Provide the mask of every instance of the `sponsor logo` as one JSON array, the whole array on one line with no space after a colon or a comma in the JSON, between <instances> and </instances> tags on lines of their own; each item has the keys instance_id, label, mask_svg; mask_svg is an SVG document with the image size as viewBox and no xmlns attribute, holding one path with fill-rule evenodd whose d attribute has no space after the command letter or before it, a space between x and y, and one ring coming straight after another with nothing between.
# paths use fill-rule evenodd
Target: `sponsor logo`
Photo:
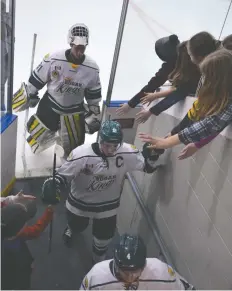
<instances>
[{"instance_id":1,"label":"sponsor logo","mask_svg":"<svg viewBox=\"0 0 232 291\"><path fill-rule=\"evenodd\" d=\"M72 62L71 66L73 69L77 69L79 65L73 64Z\"/></svg>"},{"instance_id":2,"label":"sponsor logo","mask_svg":"<svg viewBox=\"0 0 232 291\"><path fill-rule=\"evenodd\" d=\"M99 176L94 176L87 188L87 191L91 192L96 191L103 191L110 187L115 181L116 177L116 175L111 175L107 176L101 175L97 175Z\"/></svg>"}]
</instances>

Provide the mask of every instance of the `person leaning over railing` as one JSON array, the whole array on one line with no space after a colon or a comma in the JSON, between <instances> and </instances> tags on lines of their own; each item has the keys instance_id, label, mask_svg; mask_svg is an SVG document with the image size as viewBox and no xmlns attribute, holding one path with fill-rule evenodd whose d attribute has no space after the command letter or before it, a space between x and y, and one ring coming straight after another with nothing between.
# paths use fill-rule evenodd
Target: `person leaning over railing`
<instances>
[{"instance_id":1,"label":"person leaning over railing","mask_svg":"<svg viewBox=\"0 0 232 291\"><path fill-rule=\"evenodd\" d=\"M148 93L141 99L141 103L144 104L148 103L149 104L154 100L164 97L165 98L148 110L141 110L137 115L137 120L139 123L144 122L153 114L157 116L165 110L172 106L178 102L185 99L188 95L193 94L194 96L200 79L200 72L198 66L192 62L187 50L187 42L185 41L178 45L177 50L178 56L175 68L168 77L172 85L169 89L160 92Z\"/></svg>"},{"instance_id":2,"label":"person leaning over railing","mask_svg":"<svg viewBox=\"0 0 232 291\"><path fill-rule=\"evenodd\" d=\"M204 81L199 92L198 102L195 101L191 110L196 109L190 113L195 113L195 120L199 120L196 124L192 122L185 117L183 122L179 126L179 130L177 130L170 136L166 138L153 138L152 136L143 133L139 134L141 139L145 142L149 142L152 144L151 148L164 149L170 148L182 142L186 144L192 142L197 142L204 138L219 132L228 125L228 121L231 122L232 116L232 85L231 81L232 69L232 52L224 48L222 48L206 57L200 64L200 69L204 77ZM191 127L189 129L185 128L189 126Z\"/></svg>"},{"instance_id":3,"label":"person leaning over railing","mask_svg":"<svg viewBox=\"0 0 232 291\"><path fill-rule=\"evenodd\" d=\"M209 143L216 137L217 137L220 132L232 121L232 114L230 111L230 106L227 106L229 107L225 109L225 115L224 113L218 117L218 122L217 129L218 127L218 132L211 135L207 136L199 141L195 142L188 143L183 149L179 155L178 158L181 160L189 157L196 153L199 149L203 147ZM208 126L214 121L207 122L209 121L207 118L206 120L199 123L195 123L195 126L191 126L193 133L196 127L197 132L198 131L202 131L201 126L207 130ZM223 47L225 48L232 51L232 34L231 34L226 37L223 40L221 44L222 44L222 49ZM188 132L188 128L185 129L184 132ZM211 130L210 127L209 130ZM179 134L182 135L182 133ZM183 134L186 135L186 133Z\"/></svg>"},{"instance_id":4,"label":"person leaning over railing","mask_svg":"<svg viewBox=\"0 0 232 291\"><path fill-rule=\"evenodd\" d=\"M134 97L130 99L128 103L122 104L120 108L116 110L118 115L122 115L128 113L130 109L136 107L140 103L141 99L145 96L145 92L153 92L156 90L166 82L167 82L169 74L174 70L176 64L177 56L177 49L176 51L177 46L180 42L176 35L169 35L171 36L161 38L155 42L155 50L157 55L163 62L162 66L155 75L155 76L151 78L147 85L142 88Z\"/></svg>"}]
</instances>

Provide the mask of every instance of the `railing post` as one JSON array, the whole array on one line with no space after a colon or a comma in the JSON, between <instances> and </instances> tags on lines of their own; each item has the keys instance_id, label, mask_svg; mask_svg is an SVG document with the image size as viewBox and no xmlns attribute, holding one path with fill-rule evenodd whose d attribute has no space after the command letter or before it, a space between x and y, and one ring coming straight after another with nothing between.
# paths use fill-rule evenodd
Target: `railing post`
<instances>
[{"instance_id":1,"label":"railing post","mask_svg":"<svg viewBox=\"0 0 232 291\"><path fill-rule=\"evenodd\" d=\"M106 99L106 106L108 106L110 104L113 87L114 83L117 66L118 60L121 44L123 34L125 23L127 12L129 1L130 0L123 0L123 4L121 14L119 25L119 27L117 37L114 54L111 70L111 72L109 82Z\"/></svg>"},{"instance_id":2,"label":"railing post","mask_svg":"<svg viewBox=\"0 0 232 291\"><path fill-rule=\"evenodd\" d=\"M10 46L10 50L8 63L9 67L8 73L9 73L8 77L8 81L7 100L7 113L12 113L12 105L13 91L13 87L14 67L14 53L15 33L15 8L16 2L15 0L11 0L10 3L9 7L10 21L11 37Z\"/></svg>"}]
</instances>

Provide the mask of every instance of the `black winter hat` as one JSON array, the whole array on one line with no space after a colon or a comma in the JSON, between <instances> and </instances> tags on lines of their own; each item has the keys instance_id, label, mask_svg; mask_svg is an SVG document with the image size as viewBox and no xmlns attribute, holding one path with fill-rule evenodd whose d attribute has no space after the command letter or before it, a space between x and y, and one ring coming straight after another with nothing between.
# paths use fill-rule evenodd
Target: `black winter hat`
<instances>
[{"instance_id":1,"label":"black winter hat","mask_svg":"<svg viewBox=\"0 0 232 291\"><path fill-rule=\"evenodd\" d=\"M155 49L156 53L161 60L165 62L175 61L177 57L177 47L180 42L177 35L169 35L171 36L161 38L155 42Z\"/></svg>"}]
</instances>

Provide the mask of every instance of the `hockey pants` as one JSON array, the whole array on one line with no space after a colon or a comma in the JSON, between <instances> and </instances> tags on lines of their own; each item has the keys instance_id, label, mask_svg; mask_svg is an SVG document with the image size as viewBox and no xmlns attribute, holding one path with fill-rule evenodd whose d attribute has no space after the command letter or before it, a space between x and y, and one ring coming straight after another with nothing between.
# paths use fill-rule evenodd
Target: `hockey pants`
<instances>
[{"instance_id":1,"label":"hockey pants","mask_svg":"<svg viewBox=\"0 0 232 291\"><path fill-rule=\"evenodd\" d=\"M117 217L116 215L111 217L99 219L93 219L93 225L92 229L93 239L93 258L96 263L105 259L105 255L108 248L108 246L114 235L116 228ZM89 223L89 219L88 217L78 216L72 213L68 210L66 210L67 212L67 219L68 225L71 230L76 233L79 233L83 231L88 227Z\"/></svg>"},{"instance_id":2,"label":"hockey pants","mask_svg":"<svg viewBox=\"0 0 232 291\"><path fill-rule=\"evenodd\" d=\"M55 112L51 107L51 103L46 95L45 95L39 103L36 114L31 116L27 124L27 129L30 136L26 139L32 149L33 153L38 153L43 151L54 144L57 140L57 131L59 135L61 145L64 149L66 156L68 156L71 151L78 146L83 144L85 139L85 127L84 114L80 113L74 113L65 115L61 115Z\"/></svg>"}]
</instances>

